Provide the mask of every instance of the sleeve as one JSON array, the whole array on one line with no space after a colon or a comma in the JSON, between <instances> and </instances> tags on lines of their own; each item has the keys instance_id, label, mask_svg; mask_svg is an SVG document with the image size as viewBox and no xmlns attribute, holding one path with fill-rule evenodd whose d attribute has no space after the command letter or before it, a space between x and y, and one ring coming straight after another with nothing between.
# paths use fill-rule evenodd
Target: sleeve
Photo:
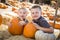
<instances>
[{"instance_id":1,"label":"sleeve","mask_svg":"<svg viewBox=\"0 0 60 40\"><path fill-rule=\"evenodd\" d=\"M40 25L41 27L50 28L51 27L49 23L44 19L40 20Z\"/></svg>"}]
</instances>

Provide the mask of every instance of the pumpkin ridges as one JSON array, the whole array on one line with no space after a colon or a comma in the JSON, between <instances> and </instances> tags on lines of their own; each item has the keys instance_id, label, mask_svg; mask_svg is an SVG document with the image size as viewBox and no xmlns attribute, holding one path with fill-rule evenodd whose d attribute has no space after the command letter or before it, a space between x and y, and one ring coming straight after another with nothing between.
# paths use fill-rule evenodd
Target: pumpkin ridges
<instances>
[{"instance_id":1,"label":"pumpkin ridges","mask_svg":"<svg viewBox=\"0 0 60 40\"><path fill-rule=\"evenodd\" d=\"M15 35L19 35L22 34L23 29L24 28L17 24L19 23L17 22L21 21L17 19L19 18L14 18L14 20L13 18L11 22L12 26L8 28L8 30L11 34Z\"/></svg>"},{"instance_id":2,"label":"pumpkin ridges","mask_svg":"<svg viewBox=\"0 0 60 40\"><path fill-rule=\"evenodd\" d=\"M23 35L26 37L34 38L35 37L35 33L37 29L36 29L32 23L28 23L24 28Z\"/></svg>"},{"instance_id":3,"label":"pumpkin ridges","mask_svg":"<svg viewBox=\"0 0 60 40\"><path fill-rule=\"evenodd\" d=\"M60 24L56 23L54 28L59 29L60 29ZM55 22L49 22L49 23L53 28L54 23Z\"/></svg>"},{"instance_id":4,"label":"pumpkin ridges","mask_svg":"<svg viewBox=\"0 0 60 40\"><path fill-rule=\"evenodd\" d=\"M2 16L0 14L0 26L2 22Z\"/></svg>"}]
</instances>

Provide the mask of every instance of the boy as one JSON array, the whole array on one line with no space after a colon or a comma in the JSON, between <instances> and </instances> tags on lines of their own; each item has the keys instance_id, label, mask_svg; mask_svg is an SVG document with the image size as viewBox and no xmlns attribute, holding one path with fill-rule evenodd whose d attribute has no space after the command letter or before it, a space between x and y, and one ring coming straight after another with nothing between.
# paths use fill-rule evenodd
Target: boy
<instances>
[{"instance_id":1,"label":"boy","mask_svg":"<svg viewBox=\"0 0 60 40\"><path fill-rule=\"evenodd\" d=\"M31 8L31 15L33 19L33 23L38 30L38 31L35 33L35 38L36 38L36 40L38 39L39 40L40 39L40 40L55 40L55 37L53 33L54 32L54 29L49 25L48 22L41 16L42 12L41 12L41 7L37 5L36 5ZM45 36L46 34L47 36ZM46 39L45 37L47 37ZM45 36L45 37L44 36ZM39 38L39 39L38 38Z\"/></svg>"},{"instance_id":2,"label":"boy","mask_svg":"<svg viewBox=\"0 0 60 40\"><path fill-rule=\"evenodd\" d=\"M24 25L28 22L26 19L26 17L28 13L26 8L21 8L17 11L20 11L18 12L19 18L22 20L18 23L23 26Z\"/></svg>"},{"instance_id":3,"label":"boy","mask_svg":"<svg viewBox=\"0 0 60 40\"><path fill-rule=\"evenodd\" d=\"M17 13L19 17L16 18L19 18L21 20L18 24L21 26L24 26L28 21L26 19L27 13L28 13L26 8L20 8L17 12L19 13ZM11 23L8 23L8 26L11 26Z\"/></svg>"}]
</instances>

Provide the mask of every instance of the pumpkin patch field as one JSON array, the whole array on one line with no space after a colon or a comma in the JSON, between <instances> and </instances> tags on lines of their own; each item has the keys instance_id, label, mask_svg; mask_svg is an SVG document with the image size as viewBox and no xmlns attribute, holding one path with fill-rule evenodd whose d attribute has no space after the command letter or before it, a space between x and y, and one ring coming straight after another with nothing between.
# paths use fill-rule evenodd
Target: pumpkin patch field
<instances>
[{"instance_id":1,"label":"pumpkin patch field","mask_svg":"<svg viewBox=\"0 0 60 40\"><path fill-rule=\"evenodd\" d=\"M32 22L33 18L32 18L30 10L32 6L37 5L29 2L22 2L10 0L8 0L8 3L6 4L0 2L0 40L35 40L35 33L37 32L37 28L35 26ZM42 10L42 15L47 21L51 26L52 27L54 28L54 33L56 37L57 38L59 34L60 30L59 32L60 28L60 8L58 8L58 10L56 19L55 23L56 22L54 26L54 24L55 10L54 8L48 5L43 4L45 5L40 5ZM23 21L18 18L19 17L18 12L19 8L26 8L28 12L28 14L26 18L28 21L28 23L23 26L19 25L20 20L21 21ZM37 40L39 39L39 40L42 40L40 39L39 38L40 37L37 37L38 39ZM46 37L44 36L43 36L41 37ZM38 32L37 34L39 35Z\"/></svg>"}]
</instances>

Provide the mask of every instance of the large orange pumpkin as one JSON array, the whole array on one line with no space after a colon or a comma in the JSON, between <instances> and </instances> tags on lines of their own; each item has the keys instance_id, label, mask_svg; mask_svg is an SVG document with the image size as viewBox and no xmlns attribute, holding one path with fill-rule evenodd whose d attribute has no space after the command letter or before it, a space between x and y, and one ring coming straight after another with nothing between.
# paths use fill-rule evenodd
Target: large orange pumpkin
<instances>
[{"instance_id":1,"label":"large orange pumpkin","mask_svg":"<svg viewBox=\"0 0 60 40\"><path fill-rule=\"evenodd\" d=\"M28 23L24 28L23 35L26 37L30 38L34 38L35 37L35 33L37 29L36 29L32 23Z\"/></svg>"},{"instance_id":2,"label":"large orange pumpkin","mask_svg":"<svg viewBox=\"0 0 60 40\"><path fill-rule=\"evenodd\" d=\"M2 16L0 14L0 26L2 22Z\"/></svg>"},{"instance_id":3,"label":"large orange pumpkin","mask_svg":"<svg viewBox=\"0 0 60 40\"><path fill-rule=\"evenodd\" d=\"M60 24L56 23L54 28L59 29L60 29ZM49 23L53 28L54 23L55 22L49 22Z\"/></svg>"},{"instance_id":4,"label":"large orange pumpkin","mask_svg":"<svg viewBox=\"0 0 60 40\"><path fill-rule=\"evenodd\" d=\"M18 25L19 20L20 21L18 18L14 18L14 20L13 18L11 22L12 26L10 27L8 27L8 31L12 34L14 35L18 35L22 34L23 28L22 26Z\"/></svg>"}]
</instances>

